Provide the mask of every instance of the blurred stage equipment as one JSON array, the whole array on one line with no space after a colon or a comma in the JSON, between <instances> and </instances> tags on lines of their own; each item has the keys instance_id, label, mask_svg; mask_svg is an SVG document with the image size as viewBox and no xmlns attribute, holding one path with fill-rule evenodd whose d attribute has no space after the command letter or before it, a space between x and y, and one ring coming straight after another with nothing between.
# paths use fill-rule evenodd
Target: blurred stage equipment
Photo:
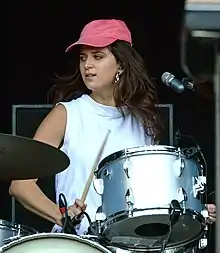
<instances>
[{"instance_id":1,"label":"blurred stage equipment","mask_svg":"<svg viewBox=\"0 0 220 253\"><path fill-rule=\"evenodd\" d=\"M220 189L220 185L217 179L220 179L220 106L220 0L189 0L185 2L185 10L181 46L181 60L183 69L187 75L195 80L201 81L205 79L214 82L215 102L215 114L216 150L215 148L216 156L216 201L217 209L216 244L216 252L220 252L220 242L219 238L220 230Z\"/></svg>"}]
</instances>

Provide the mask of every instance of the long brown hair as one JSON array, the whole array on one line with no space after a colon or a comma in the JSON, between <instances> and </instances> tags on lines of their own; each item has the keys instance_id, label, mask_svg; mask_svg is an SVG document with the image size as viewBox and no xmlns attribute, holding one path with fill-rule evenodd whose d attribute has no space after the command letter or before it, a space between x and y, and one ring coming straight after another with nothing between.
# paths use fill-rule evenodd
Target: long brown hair
<instances>
[{"instance_id":1,"label":"long brown hair","mask_svg":"<svg viewBox=\"0 0 220 253\"><path fill-rule=\"evenodd\" d=\"M118 40L110 45L109 49L114 55L117 61L122 65L123 73L120 77L120 79L114 87L113 95L116 106L124 117L123 111L120 109L125 106L136 119L142 123L147 134L151 136L156 140L158 140L160 135L162 125L156 105L158 103L157 92L154 84L149 77L145 67L144 60L129 43ZM62 101L68 101L75 99L83 94L90 94L91 92L85 85L82 79L79 69L79 63L75 69L75 74L67 75L60 77L56 76L55 82L48 94L50 102L55 103Z\"/></svg>"}]
</instances>

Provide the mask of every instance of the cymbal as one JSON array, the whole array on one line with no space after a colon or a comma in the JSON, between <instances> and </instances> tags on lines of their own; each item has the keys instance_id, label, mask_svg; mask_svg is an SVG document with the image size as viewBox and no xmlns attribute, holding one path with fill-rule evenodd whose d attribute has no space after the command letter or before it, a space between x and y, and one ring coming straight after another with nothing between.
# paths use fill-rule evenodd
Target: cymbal
<instances>
[{"instance_id":1,"label":"cymbal","mask_svg":"<svg viewBox=\"0 0 220 253\"><path fill-rule=\"evenodd\" d=\"M47 177L58 173L62 171L68 167L70 162L68 157L65 153L58 149L50 145L28 138L15 135L4 134L0 134L0 180L30 179L32 178Z\"/></svg>"}]
</instances>

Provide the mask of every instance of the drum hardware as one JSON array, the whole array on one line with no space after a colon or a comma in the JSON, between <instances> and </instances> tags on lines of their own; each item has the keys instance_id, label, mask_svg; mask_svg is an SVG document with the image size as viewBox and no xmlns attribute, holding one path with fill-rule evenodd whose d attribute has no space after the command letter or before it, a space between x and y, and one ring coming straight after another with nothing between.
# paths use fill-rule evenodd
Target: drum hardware
<instances>
[{"instance_id":1,"label":"drum hardware","mask_svg":"<svg viewBox=\"0 0 220 253\"><path fill-rule=\"evenodd\" d=\"M14 235L7 238L3 239L3 245L7 244L11 242L20 238L21 238L22 233L21 232L21 227L19 226L17 231L17 235Z\"/></svg>"},{"instance_id":2,"label":"drum hardware","mask_svg":"<svg viewBox=\"0 0 220 253\"><path fill-rule=\"evenodd\" d=\"M133 209L134 203L134 198L132 192L132 190L130 189L128 189L125 196L126 201L128 210L128 217L133 217L133 211L134 207Z\"/></svg>"},{"instance_id":3,"label":"drum hardware","mask_svg":"<svg viewBox=\"0 0 220 253\"><path fill-rule=\"evenodd\" d=\"M202 249L206 248L208 244L208 240L207 236L208 232L208 225L206 224L204 228L204 233L203 237L199 240L198 248L201 249Z\"/></svg>"},{"instance_id":4,"label":"drum hardware","mask_svg":"<svg viewBox=\"0 0 220 253\"><path fill-rule=\"evenodd\" d=\"M176 161L175 159L173 166L174 172L174 173L176 177L181 177L185 167L184 160L182 156L181 151L178 151L177 155L178 154Z\"/></svg>"},{"instance_id":5,"label":"drum hardware","mask_svg":"<svg viewBox=\"0 0 220 253\"><path fill-rule=\"evenodd\" d=\"M133 195L131 186L130 181L130 173L129 169L130 170L132 165L130 160L128 159L130 158L126 158L124 163L123 164L123 168L126 176L128 180L128 185L129 189L127 191L125 195L125 201L127 205L128 213L128 217L133 217L134 197Z\"/></svg>"},{"instance_id":6,"label":"drum hardware","mask_svg":"<svg viewBox=\"0 0 220 253\"><path fill-rule=\"evenodd\" d=\"M3 245L5 245L13 241L17 240L21 238L21 235L15 235L17 236L12 236L7 238L3 240Z\"/></svg>"},{"instance_id":7,"label":"drum hardware","mask_svg":"<svg viewBox=\"0 0 220 253\"><path fill-rule=\"evenodd\" d=\"M195 146L193 147L186 148L182 148L182 151L185 156L189 159L193 158L196 162L197 160L199 172L197 176L192 178L193 186L193 193L194 197L199 199L203 194L207 193L207 189L206 185L207 183L206 176L205 176L207 173L207 163L205 158L199 145L195 139L191 136L187 134L184 134L179 131L178 134L179 139L184 138L190 139L193 142ZM208 197L206 194L205 199L205 203L208 203ZM203 165L202 163L203 161Z\"/></svg>"},{"instance_id":8,"label":"drum hardware","mask_svg":"<svg viewBox=\"0 0 220 253\"><path fill-rule=\"evenodd\" d=\"M98 207L98 208L96 212L96 216L95 220L96 220L97 229L98 235L97 233L95 234L100 236L102 232L102 220L103 222L106 218L102 211L102 206Z\"/></svg>"},{"instance_id":9,"label":"drum hardware","mask_svg":"<svg viewBox=\"0 0 220 253\"><path fill-rule=\"evenodd\" d=\"M177 194L177 200L181 205L183 212L184 213L186 213L186 208L187 194L185 190L181 187L179 189L178 187Z\"/></svg>"},{"instance_id":10,"label":"drum hardware","mask_svg":"<svg viewBox=\"0 0 220 253\"><path fill-rule=\"evenodd\" d=\"M182 174L185 166L182 152L180 148L178 147L176 151L175 150L176 155L176 159L173 164L174 173L176 177L181 177Z\"/></svg>"},{"instance_id":11,"label":"drum hardware","mask_svg":"<svg viewBox=\"0 0 220 253\"><path fill-rule=\"evenodd\" d=\"M130 173L129 169L132 167L132 163L130 159L128 158L126 158L124 163L123 164L124 171L128 179L130 178Z\"/></svg>"},{"instance_id":12,"label":"drum hardware","mask_svg":"<svg viewBox=\"0 0 220 253\"><path fill-rule=\"evenodd\" d=\"M111 173L106 169L104 172L105 177L109 179L111 179Z\"/></svg>"},{"instance_id":13,"label":"drum hardware","mask_svg":"<svg viewBox=\"0 0 220 253\"><path fill-rule=\"evenodd\" d=\"M199 154L200 151L201 150L196 147L190 147L188 148L183 148L182 151L187 158L190 158L194 157Z\"/></svg>"},{"instance_id":14,"label":"drum hardware","mask_svg":"<svg viewBox=\"0 0 220 253\"><path fill-rule=\"evenodd\" d=\"M4 220L0 220L0 248L4 245L8 244L19 239L28 235L40 233L38 231L34 229L24 225L18 224L13 222L9 222Z\"/></svg>"},{"instance_id":15,"label":"drum hardware","mask_svg":"<svg viewBox=\"0 0 220 253\"><path fill-rule=\"evenodd\" d=\"M130 178L128 170L130 168L123 166L124 167L124 171L128 179ZM126 162L125 161L125 163L126 163Z\"/></svg>"},{"instance_id":16,"label":"drum hardware","mask_svg":"<svg viewBox=\"0 0 220 253\"><path fill-rule=\"evenodd\" d=\"M192 158L197 155L201 153L201 149L197 142L196 141L193 137L187 134L182 133L182 129L181 127L176 131L174 139L175 145L177 148L178 146L178 150L182 153L188 158ZM182 139L188 139L192 141L195 145L195 147L181 148L180 149L180 145L179 145Z\"/></svg>"}]
</instances>

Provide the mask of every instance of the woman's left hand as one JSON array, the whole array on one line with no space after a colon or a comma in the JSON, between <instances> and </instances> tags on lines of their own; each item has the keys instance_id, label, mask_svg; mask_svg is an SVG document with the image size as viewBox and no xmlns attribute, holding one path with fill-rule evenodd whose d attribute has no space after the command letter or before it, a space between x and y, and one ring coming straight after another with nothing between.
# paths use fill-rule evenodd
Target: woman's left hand
<instances>
[{"instance_id":1,"label":"woman's left hand","mask_svg":"<svg viewBox=\"0 0 220 253\"><path fill-rule=\"evenodd\" d=\"M209 214L208 223L211 224L212 224L216 222L216 205L212 204L207 204L208 216Z\"/></svg>"}]
</instances>

